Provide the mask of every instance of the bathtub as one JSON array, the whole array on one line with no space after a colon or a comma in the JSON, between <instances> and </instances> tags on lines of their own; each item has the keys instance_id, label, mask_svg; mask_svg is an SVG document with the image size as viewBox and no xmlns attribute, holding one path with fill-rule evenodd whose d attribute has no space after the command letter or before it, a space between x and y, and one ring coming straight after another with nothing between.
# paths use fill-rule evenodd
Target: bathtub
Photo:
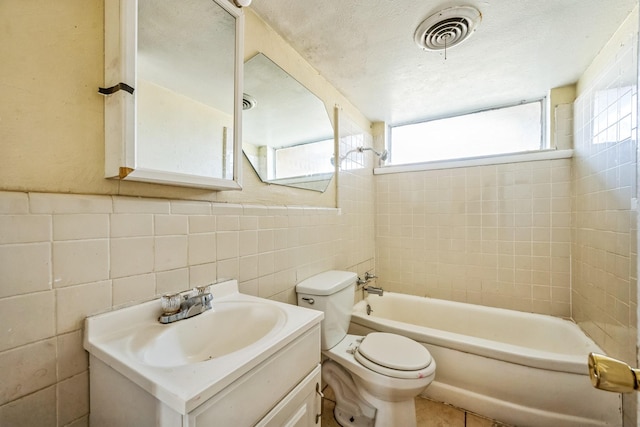
<instances>
[{"instance_id":1,"label":"bathtub","mask_svg":"<svg viewBox=\"0 0 640 427\"><path fill-rule=\"evenodd\" d=\"M391 332L403 335L422 343L437 361L436 379L422 394L426 397L450 404L515 426L551 426L555 427L622 426L621 395L595 389L591 385L588 374L587 357L589 352L603 351L571 321L549 316L421 297L385 292L383 296L371 295L354 306L349 333L364 335L373 331Z\"/></svg>"}]
</instances>

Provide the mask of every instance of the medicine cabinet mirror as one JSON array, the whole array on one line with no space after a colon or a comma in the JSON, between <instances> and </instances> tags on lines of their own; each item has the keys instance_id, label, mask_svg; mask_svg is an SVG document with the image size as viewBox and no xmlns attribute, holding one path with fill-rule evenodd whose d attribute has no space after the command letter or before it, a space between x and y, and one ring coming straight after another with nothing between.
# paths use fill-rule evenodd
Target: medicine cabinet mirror
<instances>
[{"instance_id":1,"label":"medicine cabinet mirror","mask_svg":"<svg viewBox=\"0 0 640 427\"><path fill-rule=\"evenodd\" d=\"M335 148L333 128L324 104L321 100L271 60L263 54L257 54L245 63L244 76L243 152L263 182L323 192L327 189L336 167L331 162Z\"/></svg>"},{"instance_id":2,"label":"medicine cabinet mirror","mask_svg":"<svg viewBox=\"0 0 640 427\"><path fill-rule=\"evenodd\" d=\"M105 0L105 88L99 88L105 96L105 162L106 176L110 178L221 190L240 189L241 111L242 107L243 33L244 16L241 10L224 0Z\"/></svg>"}]
</instances>

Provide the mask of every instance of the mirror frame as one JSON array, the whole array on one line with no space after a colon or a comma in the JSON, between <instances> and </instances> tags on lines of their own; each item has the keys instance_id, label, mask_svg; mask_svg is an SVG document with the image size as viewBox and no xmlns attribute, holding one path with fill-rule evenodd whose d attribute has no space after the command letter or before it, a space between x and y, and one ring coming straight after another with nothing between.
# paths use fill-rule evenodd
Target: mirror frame
<instances>
[{"instance_id":1,"label":"mirror frame","mask_svg":"<svg viewBox=\"0 0 640 427\"><path fill-rule=\"evenodd\" d=\"M133 94L121 89L105 97L105 178L109 178L215 190L242 190L242 92L244 57L244 12L225 0L211 0L235 18L235 51L233 141L233 179L227 179L141 168L136 168L136 102L135 89L137 82L137 64L138 0L105 0L105 40L104 47L105 73L104 77L105 87L109 88L124 83L133 88Z\"/></svg>"}]
</instances>

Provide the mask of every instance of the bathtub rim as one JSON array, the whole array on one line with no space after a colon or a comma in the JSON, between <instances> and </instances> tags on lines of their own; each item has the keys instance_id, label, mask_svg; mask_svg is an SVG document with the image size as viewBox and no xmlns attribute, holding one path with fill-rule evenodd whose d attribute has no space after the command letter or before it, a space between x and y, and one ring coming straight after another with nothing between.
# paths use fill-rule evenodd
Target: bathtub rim
<instances>
[{"instance_id":1,"label":"bathtub rim","mask_svg":"<svg viewBox=\"0 0 640 427\"><path fill-rule=\"evenodd\" d=\"M452 332L443 331L425 326L417 326L412 324L366 314L367 299L365 298L354 305L351 318L351 322L361 326L376 330L380 330L381 325L390 332L406 336L418 342L428 342L443 347L530 367L535 368L584 375L588 375L587 352L583 355L570 355L499 342ZM580 329L578 325L567 319L553 318L569 322L581 333L589 347L589 351L602 352L600 348ZM474 305L470 304L427 297L413 296L408 297L431 300L442 301L455 304ZM505 310L511 312L516 310L487 307L492 310ZM553 317L540 314L518 312L516 313L530 314L538 316ZM406 294L388 292L388 294L406 296ZM430 336L429 340L425 341L424 336Z\"/></svg>"}]
</instances>

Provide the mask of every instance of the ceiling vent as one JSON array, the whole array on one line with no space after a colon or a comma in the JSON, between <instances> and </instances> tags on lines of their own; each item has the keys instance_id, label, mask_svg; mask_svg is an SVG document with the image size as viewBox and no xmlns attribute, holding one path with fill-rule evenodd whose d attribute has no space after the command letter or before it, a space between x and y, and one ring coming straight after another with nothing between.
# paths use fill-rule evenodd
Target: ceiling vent
<instances>
[{"instance_id":1,"label":"ceiling vent","mask_svg":"<svg viewBox=\"0 0 640 427\"><path fill-rule=\"evenodd\" d=\"M458 6L445 9L432 15L423 21L418 27L415 33L414 38L419 47L425 50L434 51L445 50L457 45L470 37L475 31L482 18L481 13L473 7L469 6Z\"/></svg>"},{"instance_id":2,"label":"ceiling vent","mask_svg":"<svg viewBox=\"0 0 640 427\"><path fill-rule=\"evenodd\" d=\"M245 93L243 95L243 110L249 110L254 108L257 104L257 100L253 97L252 96Z\"/></svg>"}]
</instances>

